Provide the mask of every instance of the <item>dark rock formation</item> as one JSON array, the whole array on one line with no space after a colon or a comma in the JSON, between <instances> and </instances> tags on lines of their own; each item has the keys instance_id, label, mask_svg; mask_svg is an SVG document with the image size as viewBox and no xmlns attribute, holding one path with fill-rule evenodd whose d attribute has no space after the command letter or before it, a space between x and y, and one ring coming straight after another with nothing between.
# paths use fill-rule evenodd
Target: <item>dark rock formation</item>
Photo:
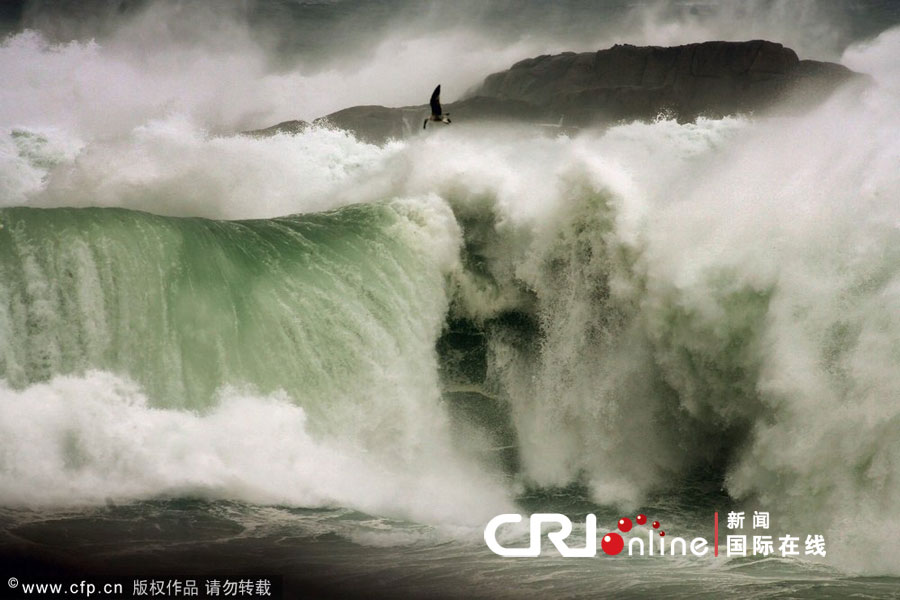
<instances>
[{"instance_id":1,"label":"dark rock formation","mask_svg":"<svg viewBox=\"0 0 900 600\"><path fill-rule=\"evenodd\" d=\"M546 55L520 61L507 70L491 75L466 99L443 106L457 124L483 120L504 120L547 125L564 123L567 128L638 119L652 119L662 114L687 122L701 116L715 117L773 109L798 110L823 100L840 85L858 75L837 64L799 59L794 51L776 43L758 40L745 42L709 42L670 47L619 45L595 52ZM358 106L339 111L317 120L352 132L362 140L379 144L391 138L404 138L421 130L423 119L430 113L427 105L408 107ZM304 122L291 121L249 134L268 135L288 130L285 125Z\"/></svg>"},{"instance_id":2,"label":"dark rock formation","mask_svg":"<svg viewBox=\"0 0 900 600\"><path fill-rule=\"evenodd\" d=\"M254 137L269 137L280 133L293 134L303 132L311 124L302 120L290 120L262 129L246 131L242 132L242 135L246 135Z\"/></svg>"},{"instance_id":3,"label":"dark rock formation","mask_svg":"<svg viewBox=\"0 0 900 600\"><path fill-rule=\"evenodd\" d=\"M807 102L820 99L854 75L842 65L812 61L800 61L794 51L779 44L758 40L746 42L709 42L673 47L641 47L622 45L592 53L547 55L521 61L506 71L490 75L475 93L493 98L522 100L545 108L553 114L564 115L569 124L585 125L603 121L652 118L663 112L684 120L692 120L701 115L718 117L729 114L765 110L780 102Z\"/></svg>"},{"instance_id":4,"label":"dark rock formation","mask_svg":"<svg viewBox=\"0 0 900 600\"><path fill-rule=\"evenodd\" d=\"M389 139L401 139L410 135L414 132L418 120L418 127L422 127L422 120L428 113L428 109L424 107L391 108L375 105L357 106L341 110L313 121L317 125L328 124L352 132L360 140L375 143L382 143Z\"/></svg>"},{"instance_id":5,"label":"dark rock formation","mask_svg":"<svg viewBox=\"0 0 900 600\"><path fill-rule=\"evenodd\" d=\"M315 120L313 124L329 124L351 132L363 141L380 144L389 139L401 139L409 136L423 128L423 122L430 112L428 105L397 108L390 108L376 105L351 107ZM464 100L443 105L444 112L459 122L468 122L488 120L495 121L510 121L539 122L549 118L549 111L543 107L514 99L505 99L478 96ZM445 126L439 123L429 125L433 127Z\"/></svg>"}]
</instances>

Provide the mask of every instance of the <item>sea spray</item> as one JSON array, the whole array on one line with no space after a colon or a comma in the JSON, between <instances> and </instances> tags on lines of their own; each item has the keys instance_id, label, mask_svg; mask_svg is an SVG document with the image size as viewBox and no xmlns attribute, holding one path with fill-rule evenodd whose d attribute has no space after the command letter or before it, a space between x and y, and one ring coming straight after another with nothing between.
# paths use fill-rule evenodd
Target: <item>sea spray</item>
<instances>
[{"instance_id":1,"label":"sea spray","mask_svg":"<svg viewBox=\"0 0 900 600\"><path fill-rule=\"evenodd\" d=\"M889 551L871 548L858 534L861 521L892 533L898 530L897 356L900 260L896 77L884 56L896 56L896 31L848 53L854 67L873 76L871 85L849 88L807 115L786 118L744 117L684 124L662 120L556 137L512 125L450 129L383 148L361 145L345 134L320 129L261 141L211 135L193 121L164 117L128 130L116 141L95 138L10 192L36 206L104 204L172 214L235 218L311 212L353 204L343 212L248 222L181 220L110 209L2 212L2 332L6 408L28 401L55 412L47 392L71 380L88 391L95 367L133 381L151 409L184 418L220 407L223 386L252 385L252 397L272 398L319 440L346 440L348 447L377 450L364 469L387 469L393 461L421 477L396 494L394 511L418 518L460 518L443 503L430 515L406 493L447 474L446 462L431 458L456 455L439 432L447 417L441 409L433 349L447 314L481 325L489 358L484 391L508 406L521 466L507 492L579 482L596 502L632 505L673 490L698 469L738 501L757 502L782 515L785 526L823 530L830 541L828 562L867 573L897 573ZM57 435L59 419L49 416L32 424L65 473L86 473L99 456L76 435ZM481 462L460 460L473 483L458 495L478 505L480 491L504 486ZM392 509L327 488L286 498L295 503L332 501L375 510ZM32 498L55 477L10 480L9 497ZM334 159L307 162L311 184L290 177L291 163L319 153ZM242 177L264 184L258 199L241 187ZM171 490L204 483L191 469ZM239 468L228 475L252 490L254 478ZM125 495L137 499L157 492L149 484ZM273 498L271 490L255 488L245 498ZM317 315L313 332L302 328L304 314ZM438 259L462 247L461 261ZM28 160L16 145L13 164ZM248 172L236 177L237 156ZM253 413L273 406L250 402ZM219 477L206 493L220 494ZM241 338L242 324L257 332Z\"/></svg>"},{"instance_id":2,"label":"sea spray","mask_svg":"<svg viewBox=\"0 0 900 600\"><path fill-rule=\"evenodd\" d=\"M169 218L115 209L4 209L0 269L3 408L4 501L49 504L94 502L186 493L301 505L347 505L428 522L469 522L490 505L503 506L505 501L483 467L477 468L451 444L446 413L440 408L434 347L448 306L442 278L458 259L458 229L446 205L431 197L345 208L335 213L263 221L225 222ZM248 461L234 461L229 443L265 448L242 453ZM241 411L258 416L258 429L242 423ZM477 494L459 494L459 481L468 481ZM315 458L320 453L334 453L334 464ZM326 470L312 476L303 465ZM375 479L364 484L360 471Z\"/></svg>"}]
</instances>

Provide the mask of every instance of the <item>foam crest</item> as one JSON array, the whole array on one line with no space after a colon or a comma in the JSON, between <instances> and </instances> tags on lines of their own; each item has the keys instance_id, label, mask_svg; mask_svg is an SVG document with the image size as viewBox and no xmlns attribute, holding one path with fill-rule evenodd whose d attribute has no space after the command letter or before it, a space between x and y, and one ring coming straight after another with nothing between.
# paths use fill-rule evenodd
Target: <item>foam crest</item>
<instances>
[{"instance_id":1,"label":"foam crest","mask_svg":"<svg viewBox=\"0 0 900 600\"><path fill-rule=\"evenodd\" d=\"M58 109L64 133L5 137L3 204L123 206L184 217L269 217L360 203L341 217L309 215L302 234L279 246L289 222L202 223L127 216L145 237L105 229L59 225L56 237L10 226L21 289L2 290L5 365L21 355L37 364L38 377L10 367L0 393L4 501L50 503L72 497L88 503L187 490L266 503L338 504L423 520L463 521L502 511L502 486L485 466L458 454L440 403L434 346L448 311L484 326L488 346L487 391L509 404L521 465L519 481L545 487L586 482L597 502L636 505L697 469L714 473L736 500L780 514L782 527L824 533L831 542L828 561L870 573L895 573L896 535L887 535L887 548L859 536L860 521L891 533L900 530L900 157L896 28L845 52L844 63L872 76L873 85L850 86L804 116L620 124L574 136L549 136L516 126L467 127L464 122L379 149L327 128L263 140L209 135L189 108L115 123L116 135L101 135L102 123ZM168 348L181 348L185 332L209 333L189 342L222 361L193 363L216 402L199 404L200 414L174 408L179 394L158 394L150 376L138 388L118 376L85 370L98 365L63 361L66 355L101 361L110 354L72 351L108 344L119 320L113 318L159 294L135 294L132 304L97 283L117 272L168 290L168 272L158 266L186 265L188 300L162 312L180 320L164 332ZM68 61L101 61L98 47L79 43L50 50L41 40L18 35L1 48L9 56L37 51L50 73L63 73ZM248 322L268 324L250 338L227 338L218 324L233 318L245 288L257 294L247 303ZM268 387L265 394L223 390L223 383L281 386L292 402ZM207 281L223 281L222 273L253 283L226 292ZM147 257L145 246L156 249L150 269L134 269L129 257ZM143 369L131 345L122 371ZM17 354L9 349L29 339L35 351ZM184 251L186 242L204 240L203 252ZM33 114L2 109L26 125ZM227 361L286 347L253 361ZM111 315L108 323L68 315ZM112 239L86 239L98 229Z\"/></svg>"},{"instance_id":2,"label":"foam crest","mask_svg":"<svg viewBox=\"0 0 900 600\"><path fill-rule=\"evenodd\" d=\"M106 372L95 371L79 376L62 376L17 392L0 382L0 500L4 505L53 506L92 505L158 497L189 496L236 499L254 503L299 506L346 506L376 514L407 518L426 523L476 524L507 505L494 487L454 457L446 455L395 463L380 462L379 457L333 439L328 441L309 432L307 414L284 394L263 396L235 388L223 388L214 407L201 413L153 408L134 383Z\"/></svg>"}]
</instances>

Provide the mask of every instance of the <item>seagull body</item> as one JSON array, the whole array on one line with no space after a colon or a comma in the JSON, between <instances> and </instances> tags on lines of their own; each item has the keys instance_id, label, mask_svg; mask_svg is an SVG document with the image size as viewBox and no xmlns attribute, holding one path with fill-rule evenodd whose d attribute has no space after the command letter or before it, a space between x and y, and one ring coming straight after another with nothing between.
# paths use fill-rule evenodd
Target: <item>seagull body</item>
<instances>
[{"instance_id":1,"label":"seagull body","mask_svg":"<svg viewBox=\"0 0 900 600\"><path fill-rule=\"evenodd\" d=\"M440 103L440 83L433 92L430 100L431 114L428 118L425 119L423 123L423 129L427 128L427 123L430 121L439 121L450 125L449 113L445 114L442 113L442 109Z\"/></svg>"}]
</instances>

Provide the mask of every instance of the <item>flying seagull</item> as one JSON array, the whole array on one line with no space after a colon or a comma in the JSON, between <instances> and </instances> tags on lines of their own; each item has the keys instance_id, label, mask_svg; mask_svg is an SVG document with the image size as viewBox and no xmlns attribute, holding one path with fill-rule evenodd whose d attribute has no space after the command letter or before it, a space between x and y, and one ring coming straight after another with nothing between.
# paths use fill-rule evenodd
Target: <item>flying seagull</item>
<instances>
[{"instance_id":1,"label":"flying seagull","mask_svg":"<svg viewBox=\"0 0 900 600\"><path fill-rule=\"evenodd\" d=\"M434 90L431 96L430 102L431 112L432 114L423 121L423 129L427 128L427 123L430 121L439 121L450 125L449 113L445 114L442 114L442 109L440 103L440 83Z\"/></svg>"}]
</instances>

